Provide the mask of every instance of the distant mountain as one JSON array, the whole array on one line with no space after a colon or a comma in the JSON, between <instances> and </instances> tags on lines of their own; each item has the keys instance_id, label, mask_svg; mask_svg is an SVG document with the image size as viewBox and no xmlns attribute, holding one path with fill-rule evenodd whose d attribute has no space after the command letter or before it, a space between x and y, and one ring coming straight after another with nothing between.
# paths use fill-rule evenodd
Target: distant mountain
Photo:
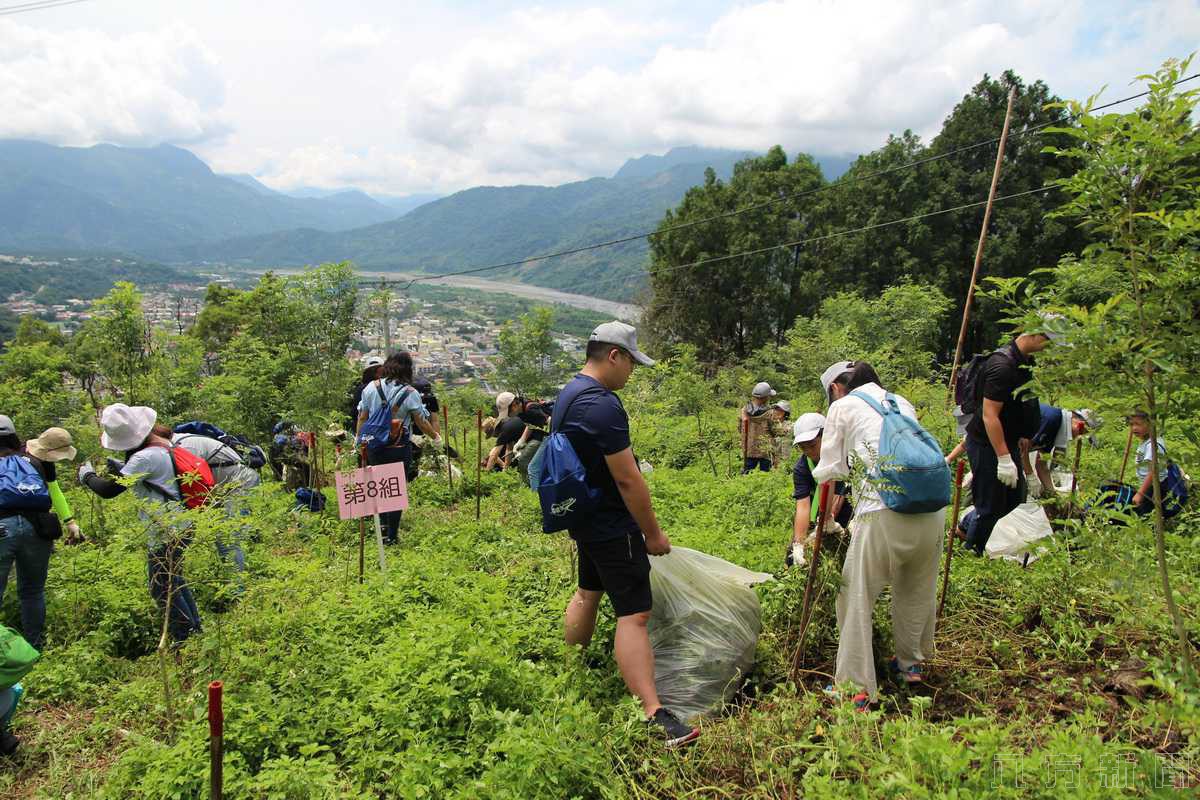
<instances>
[{"instance_id":1,"label":"distant mountain","mask_svg":"<svg viewBox=\"0 0 1200 800\"><path fill-rule=\"evenodd\" d=\"M647 155L627 160L624 164L614 175L613 179L630 179L647 178L665 171L676 166L701 164L712 165L719 174L731 175L733 165L740 160L757 155L751 151L744 151L687 146L673 148L663 155Z\"/></svg>"},{"instance_id":2,"label":"distant mountain","mask_svg":"<svg viewBox=\"0 0 1200 800\"><path fill-rule=\"evenodd\" d=\"M666 210L678 204L687 189L703 181L706 168L712 166L725 179L745 153L718 150L718 159L673 164L654 172L667 161L631 160L614 178L595 178L554 187L533 186L477 187L422 205L396 220L351 231L332 233L309 229L247 237L181 249L181 259L265 266L293 266L324 261L351 259L361 268L442 273L491 263L521 260L540 253L569 249L653 230ZM499 276L570 291L627 299L637 291L638 280L620 280L643 270L648 246L643 240L489 273L488 277Z\"/></svg>"},{"instance_id":3,"label":"distant mountain","mask_svg":"<svg viewBox=\"0 0 1200 800\"><path fill-rule=\"evenodd\" d=\"M441 199L444 195L428 193L417 193L408 195L372 195L376 200L403 214L435 200Z\"/></svg>"},{"instance_id":4,"label":"distant mountain","mask_svg":"<svg viewBox=\"0 0 1200 800\"><path fill-rule=\"evenodd\" d=\"M189 151L168 145L149 148L123 148L105 144L79 149L21 140L0 140L0 247L34 249L63 248L131 251L153 256L193 243L305 227L329 231L350 229L394 218L397 212L363 195L300 199L277 194L248 175L220 176Z\"/></svg>"}]
</instances>

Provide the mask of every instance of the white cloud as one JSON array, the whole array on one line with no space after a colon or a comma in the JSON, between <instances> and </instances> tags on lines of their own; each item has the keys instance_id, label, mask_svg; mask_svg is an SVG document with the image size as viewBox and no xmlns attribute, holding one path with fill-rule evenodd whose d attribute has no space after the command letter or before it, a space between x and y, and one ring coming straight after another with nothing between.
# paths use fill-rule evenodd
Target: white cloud
<instances>
[{"instance_id":1,"label":"white cloud","mask_svg":"<svg viewBox=\"0 0 1200 800\"><path fill-rule=\"evenodd\" d=\"M101 141L129 145L150 145L166 140L181 143L203 142L226 133L230 127L220 111L224 101L224 83L215 57L190 29L176 27L115 37L97 31L79 30L53 33L0 19L0 123L0 138L35 138L59 144L84 145Z\"/></svg>"},{"instance_id":2,"label":"white cloud","mask_svg":"<svg viewBox=\"0 0 1200 800\"><path fill-rule=\"evenodd\" d=\"M322 51L335 57L361 56L366 52L382 46L390 40L390 32L386 27L382 28L360 23L347 28L330 30L321 37L320 44Z\"/></svg>"}]
</instances>

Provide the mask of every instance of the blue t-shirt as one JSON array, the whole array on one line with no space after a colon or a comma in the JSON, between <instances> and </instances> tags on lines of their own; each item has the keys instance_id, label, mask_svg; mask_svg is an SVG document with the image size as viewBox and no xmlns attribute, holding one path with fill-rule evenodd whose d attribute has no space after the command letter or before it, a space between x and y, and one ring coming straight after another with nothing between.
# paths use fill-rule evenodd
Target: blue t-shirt
<instances>
[{"instance_id":1,"label":"blue t-shirt","mask_svg":"<svg viewBox=\"0 0 1200 800\"><path fill-rule=\"evenodd\" d=\"M389 380L382 381L376 380L364 386L358 408L360 415L364 410L369 418L384 402L380 395L380 388L389 403L395 405L406 385L393 383ZM409 387L409 391L397 410L397 416L410 434L416 431L415 424L416 417L428 419L429 415L422 401L420 393L414 387Z\"/></svg>"},{"instance_id":2,"label":"blue t-shirt","mask_svg":"<svg viewBox=\"0 0 1200 800\"><path fill-rule=\"evenodd\" d=\"M586 527L572 529L568 532L575 540L600 541L621 537L640 529L628 510L605 460L605 456L616 454L631 446L628 417L618 397L593 378L578 373L564 388L555 402L551 428L567 437L585 469L589 486L601 490L602 497Z\"/></svg>"},{"instance_id":3,"label":"blue t-shirt","mask_svg":"<svg viewBox=\"0 0 1200 800\"><path fill-rule=\"evenodd\" d=\"M1038 428L1035 434L1031 439L1031 449L1042 452L1049 452L1053 450L1060 431L1065 419L1066 414L1063 410L1044 403L1039 403L1040 419Z\"/></svg>"}]
</instances>

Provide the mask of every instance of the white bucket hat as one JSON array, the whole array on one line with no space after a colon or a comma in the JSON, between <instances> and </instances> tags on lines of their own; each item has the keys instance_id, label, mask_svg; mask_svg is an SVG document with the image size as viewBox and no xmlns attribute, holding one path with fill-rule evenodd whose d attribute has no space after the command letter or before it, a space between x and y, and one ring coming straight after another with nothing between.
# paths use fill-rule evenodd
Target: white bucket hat
<instances>
[{"instance_id":1,"label":"white bucket hat","mask_svg":"<svg viewBox=\"0 0 1200 800\"><path fill-rule=\"evenodd\" d=\"M101 436L101 444L106 449L124 451L132 449L144 442L156 422L157 416L155 409L144 406L130 406L117 402L104 408L101 415L101 425L103 429Z\"/></svg>"},{"instance_id":2,"label":"white bucket hat","mask_svg":"<svg viewBox=\"0 0 1200 800\"><path fill-rule=\"evenodd\" d=\"M819 435L826 423L826 419L822 414L811 412L800 415L793 427L794 437L794 444L800 444L811 441Z\"/></svg>"}]
</instances>

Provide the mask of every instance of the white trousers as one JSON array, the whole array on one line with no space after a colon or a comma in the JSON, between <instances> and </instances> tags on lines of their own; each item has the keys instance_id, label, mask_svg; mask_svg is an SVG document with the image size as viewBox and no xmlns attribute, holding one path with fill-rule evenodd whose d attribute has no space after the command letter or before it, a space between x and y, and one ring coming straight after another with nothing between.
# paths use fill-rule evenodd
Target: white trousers
<instances>
[{"instance_id":1,"label":"white trousers","mask_svg":"<svg viewBox=\"0 0 1200 800\"><path fill-rule=\"evenodd\" d=\"M841 589L836 604L839 638L835 675L836 684L850 683L866 691L873 702L878 696L872 644L872 621L875 602L885 586L892 586L892 623L896 655L903 669L922 661L933 654L938 569L946 515L945 511L922 514L900 514L886 509L854 517L850 525L851 539L843 567Z\"/></svg>"}]
</instances>

